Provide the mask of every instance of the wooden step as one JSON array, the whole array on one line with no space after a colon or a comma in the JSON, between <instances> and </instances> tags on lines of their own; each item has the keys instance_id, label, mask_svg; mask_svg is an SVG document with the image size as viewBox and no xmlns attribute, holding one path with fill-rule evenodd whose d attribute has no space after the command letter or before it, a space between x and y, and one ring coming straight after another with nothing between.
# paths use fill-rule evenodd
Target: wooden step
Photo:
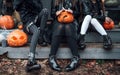
<instances>
[{"instance_id":1,"label":"wooden step","mask_svg":"<svg viewBox=\"0 0 120 75\"><path fill-rule=\"evenodd\" d=\"M105 50L101 47L103 46L102 43L87 43L87 48L84 50L79 50L79 53L82 59L120 59L120 44L118 43L114 43L113 45L113 49L111 50ZM7 52L7 56L10 58L15 59L21 58L19 59L27 59L28 57L29 50L29 46L24 46L26 47L3 47L5 48L1 47L0 48L0 55L1 55L6 52ZM42 47L38 45L36 49L36 59L44 59L49 57L50 50L50 46L44 47ZM72 56L70 49L66 46L62 47L60 47L58 51L57 56L59 59L70 59Z\"/></svg>"},{"instance_id":2,"label":"wooden step","mask_svg":"<svg viewBox=\"0 0 120 75\"><path fill-rule=\"evenodd\" d=\"M99 42L103 42L102 36L99 34L95 32L88 32L85 37L86 42L89 42L94 43L95 41L95 43ZM120 43L120 37L119 39L120 33L120 29L118 28L116 28L112 30L107 30L108 35L111 37L113 43ZM9 30L1 30L0 28L0 33L3 32L8 32L8 33L14 30L15 29Z\"/></svg>"}]
</instances>

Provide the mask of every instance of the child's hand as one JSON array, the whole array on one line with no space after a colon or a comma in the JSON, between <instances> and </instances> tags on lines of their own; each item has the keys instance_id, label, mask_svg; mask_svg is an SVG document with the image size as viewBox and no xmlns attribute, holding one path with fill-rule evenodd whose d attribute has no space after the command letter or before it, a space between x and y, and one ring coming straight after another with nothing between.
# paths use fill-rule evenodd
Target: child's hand
<instances>
[{"instance_id":1,"label":"child's hand","mask_svg":"<svg viewBox=\"0 0 120 75\"><path fill-rule=\"evenodd\" d=\"M112 20L110 17L106 17L105 20L106 23L109 22L113 21Z\"/></svg>"},{"instance_id":2,"label":"child's hand","mask_svg":"<svg viewBox=\"0 0 120 75\"><path fill-rule=\"evenodd\" d=\"M62 11L66 11L65 10L64 6L62 9L56 12L56 16L58 16Z\"/></svg>"},{"instance_id":3,"label":"child's hand","mask_svg":"<svg viewBox=\"0 0 120 75\"><path fill-rule=\"evenodd\" d=\"M70 13L74 13L73 12L69 7L66 11Z\"/></svg>"}]
</instances>

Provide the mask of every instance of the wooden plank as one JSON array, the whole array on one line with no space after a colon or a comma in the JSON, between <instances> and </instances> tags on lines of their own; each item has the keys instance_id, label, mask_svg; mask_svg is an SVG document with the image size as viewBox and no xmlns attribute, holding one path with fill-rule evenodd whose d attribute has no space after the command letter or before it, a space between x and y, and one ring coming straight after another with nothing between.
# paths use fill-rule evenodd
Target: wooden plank
<instances>
[{"instance_id":1,"label":"wooden plank","mask_svg":"<svg viewBox=\"0 0 120 75\"><path fill-rule=\"evenodd\" d=\"M85 36L86 42L97 42L95 43L99 42L103 42L103 39L101 35L100 37L100 34L93 32L87 32L89 33ZM119 43L120 42L120 38L118 37L120 34L120 29L113 29L115 30L111 30L107 31L108 34L111 38L113 43Z\"/></svg>"},{"instance_id":2,"label":"wooden plank","mask_svg":"<svg viewBox=\"0 0 120 75\"><path fill-rule=\"evenodd\" d=\"M79 50L79 53L82 59L120 59L120 45L118 44L114 44L114 45L113 49L109 51L105 50L102 48L102 44L100 43L101 44L96 43L98 44L87 44L87 48L84 50ZM0 47L0 52L5 51L5 52L8 51L8 56L9 58L18 59L18 58L23 59L27 59L28 57L29 49L28 45L27 47L16 47L14 48L10 47L6 47L4 48ZM49 57L50 47L51 46L46 47L42 47L38 46L36 49L36 59L44 59ZM72 56L70 49L66 47L60 47L58 51L57 56L59 59L70 59Z\"/></svg>"}]
</instances>

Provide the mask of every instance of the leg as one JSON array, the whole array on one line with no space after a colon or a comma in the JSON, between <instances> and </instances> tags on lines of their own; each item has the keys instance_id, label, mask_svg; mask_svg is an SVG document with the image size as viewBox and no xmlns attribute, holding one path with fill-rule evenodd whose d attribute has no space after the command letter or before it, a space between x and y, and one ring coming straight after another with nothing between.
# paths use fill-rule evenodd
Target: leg
<instances>
[{"instance_id":1,"label":"leg","mask_svg":"<svg viewBox=\"0 0 120 75\"><path fill-rule=\"evenodd\" d=\"M57 24L60 26L56 26L55 26L52 38L52 41L50 53L48 63L49 61L49 65L53 70L60 71L62 70L60 66L58 64L56 60L56 54L58 50L60 43L60 39L61 41L60 37L61 38L59 34L61 33L62 26L60 25L59 24L59 23ZM57 28L57 29L56 30L56 28Z\"/></svg>"},{"instance_id":2,"label":"leg","mask_svg":"<svg viewBox=\"0 0 120 75\"><path fill-rule=\"evenodd\" d=\"M78 50L77 49L77 39L76 41L77 33L76 35L77 32L74 27L74 25L69 26L71 25L66 25L66 32L68 45L71 50L72 54L73 54L73 58L71 60L70 64L67 65L65 69L65 71L71 71L76 69L79 65L79 59L80 59ZM74 37L73 38L73 36L74 36Z\"/></svg>"},{"instance_id":3,"label":"leg","mask_svg":"<svg viewBox=\"0 0 120 75\"><path fill-rule=\"evenodd\" d=\"M87 17L86 15L82 24L80 34L78 38L79 40L78 39L79 43L78 44L80 49L85 49L86 48L85 41L85 35L87 30L89 26L89 24L91 20L92 17L89 15L87 15Z\"/></svg>"},{"instance_id":4,"label":"leg","mask_svg":"<svg viewBox=\"0 0 120 75\"><path fill-rule=\"evenodd\" d=\"M36 19L36 23L38 26L39 28L40 26L40 34L39 38L38 43L39 44L42 46L46 46L47 45L45 41L44 40L43 36L45 31L45 28L48 17L48 10L47 9L43 9L39 14Z\"/></svg>"},{"instance_id":5,"label":"leg","mask_svg":"<svg viewBox=\"0 0 120 75\"><path fill-rule=\"evenodd\" d=\"M103 37L103 48L106 49L111 49L112 47L112 40L111 39L107 34L105 30L102 26L97 20L98 19L93 18L91 21L91 23L95 28Z\"/></svg>"},{"instance_id":6,"label":"leg","mask_svg":"<svg viewBox=\"0 0 120 75\"><path fill-rule=\"evenodd\" d=\"M48 62L49 60L49 65L52 69L57 71L61 71L61 68L58 64L56 60L56 54L60 43L59 39L60 41L60 37L58 36L53 36L52 40L53 38L52 42L51 47L49 58Z\"/></svg>"},{"instance_id":7,"label":"leg","mask_svg":"<svg viewBox=\"0 0 120 75\"><path fill-rule=\"evenodd\" d=\"M33 23L29 28L29 32L33 34L30 45L30 51L28 59L28 64L27 62L26 70L27 72L35 69L40 69L42 67L40 65L36 63L35 58L35 52L37 44L37 43L39 36L40 31L38 29Z\"/></svg>"}]
</instances>

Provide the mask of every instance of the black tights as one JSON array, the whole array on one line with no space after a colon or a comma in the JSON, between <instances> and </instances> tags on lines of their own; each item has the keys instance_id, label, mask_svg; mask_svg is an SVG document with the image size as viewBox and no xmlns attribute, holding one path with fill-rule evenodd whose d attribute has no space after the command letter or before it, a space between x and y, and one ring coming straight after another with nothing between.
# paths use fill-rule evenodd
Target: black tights
<instances>
[{"instance_id":1,"label":"black tights","mask_svg":"<svg viewBox=\"0 0 120 75\"><path fill-rule=\"evenodd\" d=\"M39 38L40 32L40 30L34 25L32 25L29 29L33 34L31 38L30 47L30 53L29 57L30 55L29 59L30 61L34 61L35 59L35 53L36 47L38 42L37 42Z\"/></svg>"},{"instance_id":2,"label":"black tights","mask_svg":"<svg viewBox=\"0 0 120 75\"><path fill-rule=\"evenodd\" d=\"M74 23L69 24L67 25L61 24L57 22L55 25L55 26L52 38L52 42L51 46L50 57L52 55L56 55L57 52L61 41L62 39L61 40L62 36L62 35L66 36L67 41L69 48L70 48L73 55L74 56L78 56L79 55L78 52L77 48L77 44L76 41L77 43L76 38L76 31L74 27L75 27Z\"/></svg>"},{"instance_id":3,"label":"black tights","mask_svg":"<svg viewBox=\"0 0 120 75\"><path fill-rule=\"evenodd\" d=\"M35 18L35 21L33 21L33 23L31 25L29 25L31 21L26 24L28 24L28 31L27 28L26 28L27 31L30 33L32 33L32 37L31 37L31 43L30 43L30 54L29 54L29 59L31 62L34 62L35 59L35 50L36 50L36 46L37 46L38 40L41 37L43 36L43 33L48 16L48 11L46 9L44 9L40 12L40 14ZM40 29L38 27L40 27ZM27 27L27 26L26 26Z\"/></svg>"}]
</instances>

